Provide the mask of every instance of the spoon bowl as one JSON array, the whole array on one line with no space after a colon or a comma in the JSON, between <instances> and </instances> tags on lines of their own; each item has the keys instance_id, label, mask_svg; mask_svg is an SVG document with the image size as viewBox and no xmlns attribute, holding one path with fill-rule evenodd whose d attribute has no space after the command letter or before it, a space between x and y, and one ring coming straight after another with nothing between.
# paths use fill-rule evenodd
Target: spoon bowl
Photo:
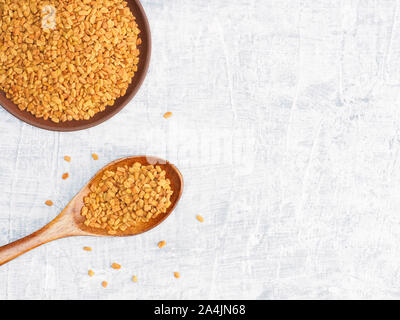
<instances>
[{"instance_id":1,"label":"spoon bowl","mask_svg":"<svg viewBox=\"0 0 400 320\"><path fill-rule=\"evenodd\" d=\"M81 214L81 210L84 204L84 197L88 195L93 184L100 180L104 172L108 170L114 170L118 167L127 165L132 166L136 161L144 165L159 165L162 169L166 171L166 177L170 180L173 193L171 197L171 206L167 209L166 213L161 214L147 222L138 222L134 228L130 228L123 232L119 231L115 236L131 236L140 234L148 231L156 227L168 217L174 210L183 192L183 180L182 175L178 169L172 164L165 160L156 157L146 156L134 156L120 159L110 163L97 172L95 176L86 184L55 219L41 229L30 235L4 246L0 247L0 265L4 264L24 253L34 248L51 241L62 238L73 236L111 236L105 230L88 227L84 224L85 218Z\"/></svg>"}]
</instances>

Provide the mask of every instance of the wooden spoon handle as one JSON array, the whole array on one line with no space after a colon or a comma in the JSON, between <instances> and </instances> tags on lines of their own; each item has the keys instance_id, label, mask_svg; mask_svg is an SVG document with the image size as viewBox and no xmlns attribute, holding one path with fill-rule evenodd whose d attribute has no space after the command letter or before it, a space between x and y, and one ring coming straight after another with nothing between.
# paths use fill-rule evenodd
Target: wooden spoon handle
<instances>
[{"instance_id":1,"label":"wooden spoon handle","mask_svg":"<svg viewBox=\"0 0 400 320\"><path fill-rule=\"evenodd\" d=\"M74 223L71 215L65 215L61 214L48 224L39 230L30 235L11 243L4 246L0 247L0 266L10 261L24 253L30 250L48 242L61 238L76 235L80 235Z\"/></svg>"}]
</instances>

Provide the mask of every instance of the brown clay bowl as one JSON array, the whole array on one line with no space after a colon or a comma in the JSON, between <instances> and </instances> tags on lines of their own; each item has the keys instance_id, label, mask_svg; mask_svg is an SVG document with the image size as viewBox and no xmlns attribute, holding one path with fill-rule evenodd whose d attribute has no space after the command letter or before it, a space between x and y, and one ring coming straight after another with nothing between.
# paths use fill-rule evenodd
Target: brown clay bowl
<instances>
[{"instance_id":1,"label":"brown clay bowl","mask_svg":"<svg viewBox=\"0 0 400 320\"><path fill-rule=\"evenodd\" d=\"M148 70L151 54L151 37L149 24L143 8L139 0L126 0L130 9L135 17L141 33L142 43L139 47L140 51L138 70L129 86L125 95L116 100L114 106L110 106L106 107L105 111L97 113L94 117L88 120L77 120L55 123L50 120L45 120L42 118L37 118L28 111L21 111L16 104L7 98L4 92L0 90L0 105L6 110L19 119L33 126L52 131L65 131L63 132L82 130L98 125L109 119L122 110L138 91L144 80Z\"/></svg>"}]
</instances>

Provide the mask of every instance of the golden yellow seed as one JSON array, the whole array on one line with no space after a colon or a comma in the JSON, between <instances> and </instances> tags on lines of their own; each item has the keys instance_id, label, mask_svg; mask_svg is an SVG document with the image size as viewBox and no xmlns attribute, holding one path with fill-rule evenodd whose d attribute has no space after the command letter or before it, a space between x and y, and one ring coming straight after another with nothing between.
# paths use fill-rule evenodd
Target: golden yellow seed
<instances>
[{"instance_id":1,"label":"golden yellow seed","mask_svg":"<svg viewBox=\"0 0 400 320\"><path fill-rule=\"evenodd\" d=\"M88 274L91 278L94 274L94 271L93 270L89 270L88 273Z\"/></svg>"},{"instance_id":2,"label":"golden yellow seed","mask_svg":"<svg viewBox=\"0 0 400 320\"><path fill-rule=\"evenodd\" d=\"M180 278L180 273L178 272L174 272L174 277L176 278Z\"/></svg>"},{"instance_id":3,"label":"golden yellow seed","mask_svg":"<svg viewBox=\"0 0 400 320\"><path fill-rule=\"evenodd\" d=\"M114 262L115 263L112 263L111 267L114 269L120 269L121 268L121 264L120 266L119 264Z\"/></svg>"},{"instance_id":4,"label":"golden yellow seed","mask_svg":"<svg viewBox=\"0 0 400 320\"><path fill-rule=\"evenodd\" d=\"M92 248L87 246L86 246L82 248L84 249L82 250L88 251L92 251Z\"/></svg>"},{"instance_id":5,"label":"golden yellow seed","mask_svg":"<svg viewBox=\"0 0 400 320\"><path fill-rule=\"evenodd\" d=\"M62 175L62 179L65 180L69 177L69 173L65 173Z\"/></svg>"},{"instance_id":6,"label":"golden yellow seed","mask_svg":"<svg viewBox=\"0 0 400 320\"><path fill-rule=\"evenodd\" d=\"M166 245L166 241L161 241L158 243L158 247L161 248L165 246Z\"/></svg>"},{"instance_id":7,"label":"golden yellow seed","mask_svg":"<svg viewBox=\"0 0 400 320\"><path fill-rule=\"evenodd\" d=\"M106 288L108 286L108 282L106 281L104 281L101 283L104 288Z\"/></svg>"},{"instance_id":8,"label":"golden yellow seed","mask_svg":"<svg viewBox=\"0 0 400 320\"><path fill-rule=\"evenodd\" d=\"M132 278L133 283L134 282L137 282L138 280L137 276L134 275Z\"/></svg>"},{"instance_id":9,"label":"golden yellow seed","mask_svg":"<svg viewBox=\"0 0 400 320\"><path fill-rule=\"evenodd\" d=\"M71 161L71 157L69 156L64 156L64 160L68 162L70 162Z\"/></svg>"},{"instance_id":10,"label":"golden yellow seed","mask_svg":"<svg viewBox=\"0 0 400 320\"><path fill-rule=\"evenodd\" d=\"M166 119L170 118L171 116L172 118L172 112L166 112L163 117Z\"/></svg>"},{"instance_id":11,"label":"golden yellow seed","mask_svg":"<svg viewBox=\"0 0 400 320\"><path fill-rule=\"evenodd\" d=\"M200 215L197 215L196 218L199 222L204 222L204 218Z\"/></svg>"},{"instance_id":12,"label":"golden yellow seed","mask_svg":"<svg viewBox=\"0 0 400 320\"><path fill-rule=\"evenodd\" d=\"M98 160L99 158L97 154L95 152L94 154L93 152L92 157L94 160Z\"/></svg>"},{"instance_id":13,"label":"golden yellow seed","mask_svg":"<svg viewBox=\"0 0 400 320\"><path fill-rule=\"evenodd\" d=\"M50 200L48 200L44 203L48 206L53 206L53 202Z\"/></svg>"}]
</instances>

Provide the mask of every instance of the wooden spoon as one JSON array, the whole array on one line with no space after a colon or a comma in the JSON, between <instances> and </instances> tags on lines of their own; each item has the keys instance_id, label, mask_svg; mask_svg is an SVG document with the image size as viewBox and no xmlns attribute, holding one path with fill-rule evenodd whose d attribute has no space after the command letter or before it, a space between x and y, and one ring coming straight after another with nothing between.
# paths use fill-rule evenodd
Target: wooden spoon
<instances>
[{"instance_id":1,"label":"wooden spoon","mask_svg":"<svg viewBox=\"0 0 400 320\"><path fill-rule=\"evenodd\" d=\"M114 236L130 236L139 234L150 230L157 226L170 215L176 206L181 196L183 189L183 179L181 174L175 166L164 160L159 158L146 156L139 156L120 159L109 164L100 170L90 181L72 200L66 207L53 221L34 233L21 239L4 246L0 247L0 266L24 253L34 248L51 241L62 238L73 236L110 236L105 230L88 227L84 224L85 219L81 214L81 209L83 206L83 199L90 191L91 185L101 179L102 175L105 170L115 170L118 166L122 166L126 165L131 166L136 162L146 165L159 165L162 169L166 171L166 176L171 182L171 187L173 191L171 198L171 205L165 214L161 214L155 218L146 223L142 222L124 232L120 232Z\"/></svg>"}]
</instances>

